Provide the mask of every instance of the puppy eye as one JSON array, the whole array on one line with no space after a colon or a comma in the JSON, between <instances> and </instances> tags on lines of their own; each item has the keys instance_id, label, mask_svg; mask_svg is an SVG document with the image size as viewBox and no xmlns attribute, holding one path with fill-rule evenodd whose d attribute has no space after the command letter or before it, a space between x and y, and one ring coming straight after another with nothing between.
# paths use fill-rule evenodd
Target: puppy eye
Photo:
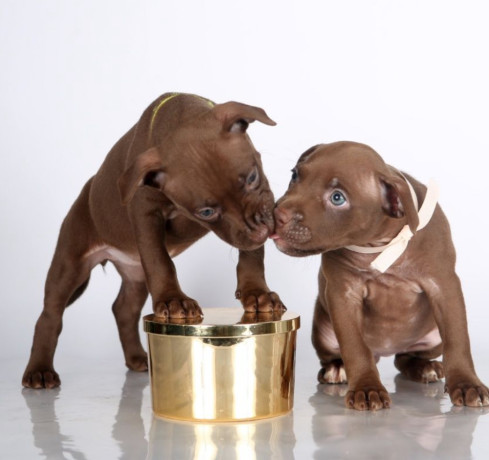
<instances>
[{"instance_id":1,"label":"puppy eye","mask_svg":"<svg viewBox=\"0 0 489 460\"><path fill-rule=\"evenodd\" d=\"M293 168L295 169L292 170L291 183L295 183L296 182L298 178L298 174L297 169Z\"/></svg>"},{"instance_id":2,"label":"puppy eye","mask_svg":"<svg viewBox=\"0 0 489 460\"><path fill-rule=\"evenodd\" d=\"M215 208L210 207L205 207L197 211L196 215L203 220L212 221L210 220L214 220L218 217L218 213Z\"/></svg>"},{"instance_id":3,"label":"puppy eye","mask_svg":"<svg viewBox=\"0 0 489 460\"><path fill-rule=\"evenodd\" d=\"M346 198L343 193L337 190L335 190L330 197L330 200L332 204L336 206L340 206L347 202Z\"/></svg>"},{"instance_id":4,"label":"puppy eye","mask_svg":"<svg viewBox=\"0 0 489 460\"><path fill-rule=\"evenodd\" d=\"M248 176L246 180L246 184L248 188L255 188L258 186L259 182L259 173L256 167L255 167Z\"/></svg>"}]
</instances>

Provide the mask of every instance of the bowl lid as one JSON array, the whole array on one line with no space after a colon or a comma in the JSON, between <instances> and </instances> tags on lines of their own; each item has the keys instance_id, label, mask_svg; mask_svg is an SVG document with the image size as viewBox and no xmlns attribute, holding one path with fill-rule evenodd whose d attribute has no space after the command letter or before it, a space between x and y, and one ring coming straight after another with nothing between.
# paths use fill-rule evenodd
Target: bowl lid
<instances>
[{"instance_id":1,"label":"bowl lid","mask_svg":"<svg viewBox=\"0 0 489 460\"><path fill-rule=\"evenodd\" d=\"M158 317L153 314L148 315L143 318L145 332L152 334L179 336L204 337L246 337L258 335L289 332L300 328L300 316L290 311L267 313L249 313L240 308L203 308L204 317L197 319L183 319Z\"/></svg>"}]
</instances>

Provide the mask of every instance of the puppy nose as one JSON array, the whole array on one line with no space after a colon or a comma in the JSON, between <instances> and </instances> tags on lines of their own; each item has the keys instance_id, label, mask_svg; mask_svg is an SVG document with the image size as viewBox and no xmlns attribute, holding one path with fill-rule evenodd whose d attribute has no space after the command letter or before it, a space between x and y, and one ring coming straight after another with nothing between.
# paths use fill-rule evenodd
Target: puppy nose
<instances>
[{"instance_id":1,"label":"puppy nose","mask_svg":"<svg viewBox=\"0 0 489 460\"><path fill-rule=\"evenodd\" d=\"M290 211L284 210L286 209L276 207L274 210L274 214L275 220L277 226L283 226L289 222L292 218L292 214Z\"/></svg>"}]
</instances>

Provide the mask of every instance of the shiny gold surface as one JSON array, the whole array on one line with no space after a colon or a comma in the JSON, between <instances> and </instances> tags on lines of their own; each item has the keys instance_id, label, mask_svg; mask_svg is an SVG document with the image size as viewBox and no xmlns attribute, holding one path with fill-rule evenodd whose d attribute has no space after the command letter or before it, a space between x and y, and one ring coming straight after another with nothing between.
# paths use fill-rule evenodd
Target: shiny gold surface
<instances>
[{"instance_id":1,"label":"shiny gold surface","mask_svg":"<svg viewBox=\"0 0 489 460\"><path fill-rule=\"evenodd\" d=\"M169 319L158 317L154 315L148 315L144 317L144 328L145 332L157 334L186 336L209 337L248 337L254 335L288 332L300 328L300 317L294 313L288 311L281 313L247 313L239 308L209 308L204 310L204 318L179 320L175 318Z\"/></svg>"},{"instance_id":2,"label":"shiny gold surface","mask_svg":"<svg viewBox=\"0 0 489 460\"><path fill-rule=\"evenodd\" d=\"M182 420L197 421L230 421L253 420L275 416L289 412L293 405L296 332L300 325L300 317L287 311L280 319L272 315L254 316L244 315L242 309L204 309L204 318L201 324L176 324L158 319L151 315L144 317L144 325L148 335L153 409L156 415Z\"/></svg>"}]
</instances>

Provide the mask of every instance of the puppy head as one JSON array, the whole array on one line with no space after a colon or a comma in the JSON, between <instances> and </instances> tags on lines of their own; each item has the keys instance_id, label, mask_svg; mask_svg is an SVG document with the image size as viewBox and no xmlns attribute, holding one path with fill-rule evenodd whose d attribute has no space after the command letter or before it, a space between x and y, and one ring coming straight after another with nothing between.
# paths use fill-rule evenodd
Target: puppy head
<instances>
[{"instance_id":1,"label":"puppy head","mask_svg":"<svg viewBox=\"0 0 489 460\"><path fill-rule=\"evenodd\" d=\"M228 243L240 249L249 250L261 247L274 228L273 214L274 198L263 170L260 156L246 133L249 123L257 120L268 125L276 125L262 109L234 102L212 106L202 103L200 107L195 108L195 100L192 105L179 107L180 118L177 124L174 119L167 120L166 126L171 125L172 129L165 132L163 127L159 134L155 127L156 146L137 156L135 161L118 180L123 203L127 203L141 185L159 188L174 205L174 216L181 215L199 223L215 233ZM170 104L186 103L176 98L168 103L170 109Z\"/></svg>"},{"instance_id":2,"label":"puppy head","mask_svg":"<svg viewBox=\"0 0 489 460\"><path fill-rule=\"evenodd\" d=\"M385 164L379 155L368 146L350 142L339 142L332 144L315 146L304 153L293 170L291 182L285 195L278 201L274 212L276 224L275 233L272 237L280 250L292 256L304 256L321 253L350 245L386 244L407 222L414 233L418 223L418 216L406 182L399 172Z\"/></svg>"}]
</instances>

